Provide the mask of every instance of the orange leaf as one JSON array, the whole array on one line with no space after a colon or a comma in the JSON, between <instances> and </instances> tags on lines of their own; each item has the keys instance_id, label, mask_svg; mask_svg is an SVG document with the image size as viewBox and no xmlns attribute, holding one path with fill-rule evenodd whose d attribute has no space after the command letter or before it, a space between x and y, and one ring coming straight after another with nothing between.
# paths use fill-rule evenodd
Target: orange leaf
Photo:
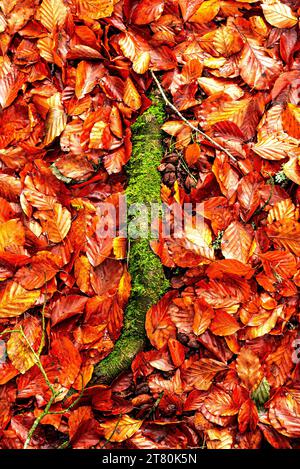
<instances>
[{"instance_id":1,"label":"orange leaf","mask_svg":"<svg viewBox=\"0 0 300 469\"><path fill-rule=\"evenodd\" d=\"M242 39L240 35L236 29L227 26L223 26L219 28L214 32L213 41L213 47L221 56L228 57L240 51L243 45Z\"/></svg>"},{"instance_id":2,"label":"orange leaf","mask_svg":"<svg viewBox=\"0 0 300 469\"><path fill-rule=\"evenodd\" d=\"M182 364L185 358L185 350L182 344L175 339L171 337L168 341L168 346L172 360L175 366L178 367Z\"/></svg>"},{"instance_id":3,"label":"orange leaf","mask_svg":"<svg viewBox=\"0 0 300 469\"><path fill-rule=\"evenodd\" d=\"M215 317L214 317L210 326L210 330L216 335L225 336L233 334L238 331L241 327L235 318L231 315L225 312L226 311L219 310L218 312L217 310Z\"/></svg>"},{"instance_id":4,"label":"orange leaf","mask_svg":"<svg viewBox=\"0 0 300 469\"><path fill-rule=\"evenodd\" d=\"M209 22L210 21L215 18L215 17L218 13L220 8L220 4L219 0L205 0L200 6L193 16L190 17L189 21L192 22L200 24L204 24Z\"/></svg>"},{"instance_id":5,"label":"orange leaf","mask_svg":"<svg viewBox=\"0 0 300 469\"><path fill-rule=\"evenodd\" d=\"M68 337L60 336L59 338L52 341L50 354L44 358L43 365L47 373L50 382L55 383L59 383L63 388L68 390L77 377L81 366L81 359L80 354ZM64 393L57 398L60 400L64 398Z\"/></svg>"},{"instance_id":6,"label":"orange leaf","mask_svg":"<svg viewBox=\"0 0 300 469\"><path fill-rule=\"evenodd\" d=\"M278 221L267 226L267 230L266 231L269 238L277 245L284 248L288 251L292 251L296 256L300 256L300 223L295 221L291 219L286 219L282 221L283 222Z\"/></svg>"},{"instance_id":7,"label":"orange leaf","mask_svg":"<svg viewBox=\"0 0 300 469\"><path fill-rule=\"evenodd\" d=\"M78 14L79 18L80 18L86 21L96 20L102 18L106 18L112 15L114 2L113 0L75 0L75 4L77 5Z\"/></svg>"},{"instance_id":8,"label":"orange leaf","mask_svg":"<svg viewBox=\"0 0 300 469\"><path fill-rule=\"evenodd\" d=\"M134 84L130 78L127 78L125 82L124 91L124 95L123 100L125 104L135 111L136 111L141 107L142 103L141 98Z\"/></svg>"},{"instance_id":9,"label":"orange leaf","mask_svg":"<svg viewBox=\"0 0 300 469\"><path fill-rule=\"evenodd\" d=\"M150 22L158 20L162 13L163 12L165 0L141 0L133 11L132 19L133 23L140 25L149 24Z\"/></svg>"},{"instance_id":10,"label":"orange leaf","mask_svg":"<svg viewBox=\"0 0 300 469\"><path fill-rule=\"evenodd\" d=\"M192 387L198 390L205 391L209 389L216 374L227 369L227 365L223 363L213 359L207 358L201 358L201 359L193 363L185 370L183 375L188 387Z\"/></svg>"},{"instance_id":11,"label":"orange leaf","mask_svg":"<svg viewBox=\"0 0 300 469\"><path fill-rule=\"evenodd\" d=\"M243 433L247 430L248 427L251 432L252 432L256 429L259 419L259 417L257 409L252 399L249 399L242 403L240 410L239 409L238 420L239 430L242 434Z\"/></svg>"},{"instance_id":12,"label":"orange leaf","mask_svg":"<svg viewBox=\"0 0 300 469\"><path fill-rule=\"evenodd\" d=\"M300 139L300 108L294 105L295 104L288 103L286 108L282 116L283 125L284 129L288 134L296 139Z\"/></svg>"},{"instance_id":13,"label":"orange leaf","mask_svg":"<svg viewBox=\"0 0 300 469\"><path fill-rule=\"evenodd\" d=\"M152 345L158 349L162 348L166 344L170 338L175 338L176 332L176 328L172 321L168 312L168 308L170 303L172 299L176 294L176 292L169 292L155 305L150 308L147 313L145 326L148 337Z\"/></svg>"},{"instance_id":14,"label":"orange leaf","mask_svg":"<svg viewBox=\"0 0 300 469\"><path fill-rule=\"evenodd\" d=\"M271 57L263 47L259 45L259 43L254 40L249 38L244 46L239 63L240 71L240 75L249 86L258 90L269 89L272 82L278 77L281 72L281 65L279 61Z\"/></svg>"},{"instance_id":15,"label":"orange leaf","mask_svg":"<svg viewBox=\"0 0 300 469\"><path fill-rule=\"evenodd\" d=\"M6 284L5 288L1 290L0 297L0 318L13 317L19 316L32 307L40 296L40 292L38 290L34 291L29 291L25 289L19 284L13 281L11 281Z\"/></svg>"},{"instance_id":16,"label":"orange leaf","mask_svg":"<svg viewBox=\"0 0 300 469\"><path fill-rule=\"evenodd\" d=\"M36 256L31 257L31 263L27 266L23 267L16 272L15 278L22 286L28 290L31 290L42 287L45 283L52 279L60 269L59 263L62 262L60 258L46 251L40 251Z\"/></svg>"},{"instance_id":17,"label":"orange leaf","mask_svg":"<svg viewBox=\"0 0 300 469\"><path fill-rule=\"evenodd\" d=\"M64 320L69 318L75 315L80 313L82 314L84 310L85 305L88 299L88 298L83 296L77 295L69 295L65 297L61 297L52 304L51 309L51 320L53 326Z\"/></svg>"},{"instance_id":18,"label":"orange leaf","mask_svg":"<svg viewBox=\"0 0 300 469\"><path fill-rule=\"evenodd\" d=\"M237 260L231 259L226 259L222 260L218 260L211 263L208 267L206 272L210 279L219 279L226 278L228 275L244 277L246 279L250 279L254 273L254 269L247 265Z\"/></svg>"},{"instance_id":19,"label":"orange leaf","mask_svg":"<svg viewBox=\"0 0 300 469\"><path fill-rule=\"evenodd\" d=\"M69 211L64 207L60 204L56 203L52 211L39 211L36 216L41 219L42 226L48 237L51 242L57 243L61 242L67 235L70 229L71 225L71 215Z\"/></svg>"},{"instance_id":20,"label":"orange leaf","mask_svg":"<svg viewBox=\"0 0 300 469\"><path fill-rule=\"evenodd\" d=\"M294 365L292 357L294 349L293 346L293 342L296 337L295 331L291 331L285 335L282 339L277 348L273 353L269 354L265 362L267 370L267 378L270 385L276 387L276 388L284 385L287 380L290 376Z\"/></svg>"},{"instance_id":21,"label":"orange leaf","mask_svg":"<svg viewBox=\"0 0 300 469\"><path fill-rule=\"evenodd\" d=\"M193 144L189 144L185 149L185 158L189 166L191 166L197 162L199 158L201 153L199 144L195 143L191 143Z\"/></svg>"},{"instance_id":22,"label":"orange leaf","mask_svg":"<svg viewBox=\"0 0 300 469\"><path fill-rule=\"evenodd\" d=\"M246 347L243 347L240 352L237 358L236 365L238 375L247 389L250 391L254 391L260 383L264 375L260 361L256 354L250 349Z\"/></svg>"},{"instance_id":23,"label":"orange leaf","mask_svg":"<svg viewBox=\"0 0 300 469\"><path fill-rule=\"evenodd\" d=\"M209 326L215 314L213 309L206 303L202 300L197 299L194 303L194 309L195 311L193 323L193 331L196 335L200 335L204 333Z\"/></svg>"},{"instance_id":24,"label":"orange leaf","mask_svg":"<svg viewBox=\"0 0 300 469\"><path fill-rule=\"evenodd\" d=\"M105 423L102 423L101 426L104 430L104 435L106 439L112 442L121 442L127 440L137 432L143 423L143 420L137 420L132 418L127 415L123 415L120 419L116 418L110 420Z\"/></svg>"},{"instance_id":25,"label":"orange leaf","mask_svg":"<svg viewBox=\"0 0 300 469\"><path fill-rule=\"evenodd\" d=\"M72 411L68 421L69 427L69 432L71 444L73 448L77 448L84 449L89 448L97 444L99 440L100 432L99 424L97 422L94 418L91 408L87 406L82 406L77 409Z\"/></svg>"},{"instance_id":26,"label":"orange leaf","mask_svg":"<svg viewBox=\"0 0 300 469\"><path fill-rule=\"evenodd\" d=\"M21 221L16 219L12 219L0 224L0 252L5 251L9 246L10 250L12 246L23 246L25 241L25 234L24 227Z\"/></svg>"},{"instance_id":27,"label":"orange leaf","mask_svg":"<svg viewBox=\"0 0 300 469\"><path fill-rule=\"evenodd\" d=\"M245 264L246 264L251 253L252 237L242 224L234 220L228 227L225 231L223 237L222 236L221 248L223 256L227 259L235 259Z\"/></svg>"},{"instance_id":28,"label":"orange leaf","mask_svg":"<svg viewBox=\"0 0 300 469\"><path fill-rule=\"evenodd\" d=\"M104 67L100 64L96 64L85 61L81 61L78 66L76 70L76 74L75 93L78 99L82 98L87 94L91 92L96 85L98 81L104 74Z\"/></svg>"}]
</instances>

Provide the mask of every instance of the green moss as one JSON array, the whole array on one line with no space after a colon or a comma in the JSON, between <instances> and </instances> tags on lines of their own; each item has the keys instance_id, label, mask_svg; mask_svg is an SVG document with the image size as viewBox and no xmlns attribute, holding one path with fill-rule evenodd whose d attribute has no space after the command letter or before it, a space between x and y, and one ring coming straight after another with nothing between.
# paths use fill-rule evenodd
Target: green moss
<instances>
[{"instance_id":1,"label":"green moss","mask_svg":"<svg viewBox=\"0 0 300 469\"><path fill-rule=\"evenodd\" d=\"M166 292L169 287L169 283L166 278L159 258L154 254L149 245L150 234L147 239L130 239L129 262L129 270L132 280L132 287L130 299L124 315L124 326L120 339L116 342L113 352L95 367L93 383L98 382L109 382L124 370L128 368L136 354L143 348L145 340L145 317L149 308L158 301L162 294ZM152 95L152 106L141 116L137 120L132 127L133 136L132 137L133 149L130 162L127 166L129 181L126 193L128 205L140 203L150 206L151 203L161 203L160 194L160 176L157 170L163 155L163 151L160 128L165 118L163 103L159 97Z\"/></svg>"}]
</instances>

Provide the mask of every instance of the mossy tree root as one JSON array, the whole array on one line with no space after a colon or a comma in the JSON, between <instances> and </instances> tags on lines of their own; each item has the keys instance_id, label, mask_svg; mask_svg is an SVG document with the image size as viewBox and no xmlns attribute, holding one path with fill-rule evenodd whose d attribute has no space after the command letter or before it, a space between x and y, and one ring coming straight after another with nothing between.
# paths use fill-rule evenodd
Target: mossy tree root
<instances>
[{"instance_id":1,"label":"mossy tree root","mask_svg":"<svg viewBox=\"0 0 300 469\"><path fill-rule=\"evenodd\" d=\"M111 353L95 367L92 383L109 383L123 371L129 368L134 357L143 347L145 343L145 317L149 308L158 301L162 294L168 290L169 283L165 277L162 265L159 258L152 251L149 244L150 235L147 239L130 239L129 262L129 271L131 275L132 283L131 295L124 316L124 326L120 337ZM161 97L152 94L152 105L144 114L140 116L132 127L132 140L133 146L132 155L127 170L129 180L126 192L128 207L133 204L144 204L148 206L152 203L161 204L160 191L161 182L157 168L161 161L163 154L163 150L160 127L164 121L164 104Z\"/></svg>"}]
</instances>

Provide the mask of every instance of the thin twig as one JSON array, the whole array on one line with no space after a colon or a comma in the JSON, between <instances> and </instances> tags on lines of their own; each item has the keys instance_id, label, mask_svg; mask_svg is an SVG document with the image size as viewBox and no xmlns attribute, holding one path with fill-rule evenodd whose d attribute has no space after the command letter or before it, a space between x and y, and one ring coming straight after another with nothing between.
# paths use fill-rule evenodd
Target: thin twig
<instances>
[{"instance_id":1,"label":"thin twig","mask_svg":"<svg viewBox=\"0 0 300 469\"><path fill-rule=\"evenodd\" d=\"M100 449L103 449L111 440L111 439L114 435L117 429L122 417L122 414L119 414L119 416L115 426L110 436L106 440L103 444L104 445L101 445Z\"/></svg>"},{"instance_id":2,"label":"thin twig","mask_svg":"<svg viewBox=\"0 0 300 469\"><path fill-rule=\"evenodd\" d=\"M248 221L255 216L256 216L262 212L269 203L273 196L275 182L274 184L274 178L268 173L267 173L270 177L269 182L268 182L271 186L269 195L267 199L264 203L262 207L260 207L257 209L255 211Z\"/></svg>"},{"instance_id":3,"label":"thin twig","mask_svg":"<svg viewBox=\"0 0 300 469\"><path fill-rule=\"evenodd\" d=\"M57 395L54 393L50 398L45 408L41 414L36 418L28 433L26 440L24 444L23 449L27 449L28 446L34 433L42 419L49 413L49 410Z\"/></svg>"},{"instance_id":4,"label":"thin twig","mask_svg":"<svg viewBox=\"0 0 300 469\"><path fill-rule=\"evenodd\" d=\"M237 163L237 161L235 157L224 147L218 143L218 142L201 130L190 123L176 107L168 98L165 93L158 79L153 71L154 70L150 70L152 76L164 100L169 107L179 116L181 120L187 124L192 130L200 134L215 147L223 152L234 162L236 167Z\"/></svg>"},{"instance_id":5,"label":"thin twig","mask_svg":"<svg viewBox=\"0 0 300 469\"><path fill-rule=\"evenodd\" d=\"M45 322L45 312L48 294L47 287L46 275L44 271L45 283L45 296L41 313L42 319L42 335L38 351L38 355L40 356L44 346L45 342L46 323Z\"/></svg>"},{"instance_id":6,"label":"thin twig","mask_svg":"<svg viewBox=\"0 0 300 469\"><path fill-rule=\"evenodd\" d=\"M66 408L59 411L49 411L48 413L53 415L57 415L64 414L68 412L74 407L76 406L81 399L85 391L84 384L83 376L81 374L82 382L82 388L80 393L78 397Z\"/></svg>"},{"instance_id":7,"label":"thin twig","mask_svg":"<svg viewBox=\"0 0 300 469\"><path fill-rule=\"evenodd\" d=\"M180 160L183 168L186 173L191 177L196 184L197 184L198 181L197 180L195 177L190 171L184 159L183 160L183 156L180 156Z\"/></svg>"},{"instance_id":8,"label":"thin twig","mask_svg":"<svg viewBox=\"0 0 300 469\"><path fill-rule=\"evenodd\" d=\"M36 365L37 365L41 372L53 396L54 394L57 398L57 394L51 382L50 382L46 372L42 364L38 355L35 351L27 337L21 326L20 331L20 332L22 336L26 342L31 352L34 357Z\"/></svg>"},{"instance_id":9,"label":"thin twig","mask_svg":"<svg viewBox=\"0 0 300 469\"><path fill-rule=\"evenodd\" d=\"M164 395L164 391L162 391L159 395L158 397L151 408L150 409L147 414L144 418L144 420L148 419L151 415L152 413L153 415L155 411L159 405Z\"/></svg>"}]
</instances>

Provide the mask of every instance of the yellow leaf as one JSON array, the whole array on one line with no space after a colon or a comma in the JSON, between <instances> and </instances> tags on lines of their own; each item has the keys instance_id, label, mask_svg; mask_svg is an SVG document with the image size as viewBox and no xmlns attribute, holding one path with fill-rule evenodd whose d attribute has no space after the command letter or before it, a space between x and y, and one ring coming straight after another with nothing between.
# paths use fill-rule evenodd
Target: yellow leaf
<instances>
[{"instance_id":1,"label":"yellow leaf","mask_svg":"<svg viewBox=\"0 0 300 469\"><path fill-rule=\"evenodd\" d=\"M86 20L92 20L109 17L113 12L114 0L76 0L77 7L78 13L79 18Z\"/></svg>"},{"instance_id":2,"label":"yellow leaf","mask_svg":"<svg viewBox=\"0 0 300 469\"><path fill-rule=\"evenodd\" d=\"M42 334L42 329L39 322L37 318L30 316L22 321L22 328L26 337L28 342L26 340L20 332L12 333L7 343L7 354L13 365L19 372L23 374L33 366L36 362L35 357L28 343L29 341L30 345L37 352Z\"/></svg>"},{"instance_id":3,"label":"yellow leaf","mask_svg":"<svg viewBox=\"0 0 300 469\"><path fill-rule=\"evenodd\" d=\"M102 142L104 131L106 128L108 124L103 121L99 121L94 124L90 134L90 139L89 148L98 149L103 147L103 143Z\"/></svg>"},{"instance_id":4,"label":"yellow leaf","mask_svg":"<svg viewBox=\"0 0 300 469\"><path fill-rule=\"evenodd\" d=\"M52 37L45 37L37 40L37 46L40 52L41 57L47 61L47 62L54 63L55 61L53 53L54 42Z\"/></svg>"},{"instance_id":5,"label":"yellow leaf","mask_svg":"<svg viewBox=\"0 0 300 469\"><path fill-rule=\"evenodd\" d=\"M288 198L278 202L270 209L267 220L270 225L273 221L277 221L287 219L292 219L296 220L296 216L295 211L296 208L291 199Z\"/></svg>"},{"instance_id":6,"label":"yellow leaf","mask_svg":"<svg viewBox=\"0 0 300 469\"><path fill-rule=\"evenodd\" d=\"M200 6L196 12L189 20L191 22L202 24L206 23L212 20L216 16L219 11L220 7L220 3L219 0L205 0Z\"/></svg>"},{"instance_id":7,"label":"yellow leaf","mask_svg":"<svg viewBox=\"0 0 300 469\"><path fill-rule=\"evenodd\" d=\"M20 220L13 219L5 222L0 225L0 252L2 252L8 247L14 245L19 246L23 246L25 241L25 236L24 229L23 225Z\"/></svg>"},{"instance_id":8,"label":"yellow leaf","mask_svg":"<svg viewBox=\"0 0 300 469\"><path fill-rule=\"evenodd\" d=\"M60 135L66 126L67 121L67 117L64 111L61 101L61 93L58 92L53 95L47 100L49 106L49 110L47 115L46 124L46 134L44 142L44 145L49 145L54 139Z\"/></svg>"},{"instance_id":9,"label":"yellow leaf","mask_svg":"<svg viewBox=\"0 0 300 469\"><path fill-rule=\"evenodd\" d=\"M113 251L116 258L117 259L125 259L126 257L127 246L127 242L126 238L120 237L116 237L113 241Z\"/></svg>"},{"instance_id":10,"label":"yellow leaf","mask_svg":"<svg viewBox=\"0 0 300 469\"><path fill-rule=\"evenodd\" d=\"M141 74L143 74L148 70L150 62L151 57L149 52L147 51L139 54L133 63L133 69L136 73Z\"/></svg>"},{"instance_id":11,"label":"yellow leaf","mask_svg":"<svg viewBox=\"0 0 300 469\"><path fill-rule=\"evenodd\" d=\"M171 121L167 121L162 125L161 129L165 132L172 136L176 136L184 127L185 124L180 120L175 120Z\"/></svg>"},{"instance_id":12,"label":"yellow leaf","mask_svg":"<svg viewBox=\"0 0 300 469\"><path fill-rule=\"evenodd\" d=\"M261 5L265 17L268 22L273 26L280 28L291 28L297 24L297 17L293 13L290 7L287 5L278 1L273 3L265 4Z\"/></svg>"},{"instance_id":13,"label":"yellow leaf","mask_svg":"<svg viewBox=\"0 0 300 469\"><path fill-rule=\"evenodd\" d=\"M1 291L0 296L0 318L12 317L16 317L21 315L35 304L40 295L39 290L28 291L16 282L12 281L6 284L5 288Z\"/></svg>"},{"instance_id":14,"label":"yellow leaf","mask_svg":"<svg viewBox=\"0 0 300 469\"><path fill-rule=\"evenodd\" d=\"M213 57L206 57L208 58L204 58L204 63L203 61L204 66L213 69L218 69L225 65L227 61L225 57L217 57L219 58Z\"/></svg>"},{"instance_id":15,"label":"yellow leaf","mask_svg":"<svg viewBox=\"0 0 300 469\"><path fill-rule=\"evenodd\" d=\"M210 429L206 431L207 436L206 439L207 448L210 449L218 449L216 450L223 449L231 449L233 444L233 438L229 431L227 429L223 429L213 428L215 429Z\"/></svg>"},{"instance_id":16,"label":"yellow leaf","mask_svg":"<svg viewBox=\"0 0 300 469\"><path fill-rule=\"evenodd\" d=\"M241 37L237 30L227 26L224 26L217 29L213 37L213 46L216 51L224 57L228 57L240 51L243 45L243 42Z\"/></svg>"},{"instance_id":17,"label":"yellow leaf","mask_svg":"<svg viewBox=\"0 0 300 469\"><path fill-rule=\"evenodd\" d=\"M253 16L249 18L250 23L253 30L255 32L260 35L264 37L267 37L269 33L269 28L261 16Z\"/></svg>"},{"instance_id":18,"label":"yellow leaf","mask_svg":"<svg viewBox=\"0 0 300 469\"><path fill-rule=\"evenodd\" d=\"M134 41L130 32L125 32L120 35L119 44L121 50L124 56L132 61L134 61L136 54L136 46Z\"/></svg>"},{"instance_id":19,"label":"yellow leaf","mask_svg":"<svg viewBox=\"0 0 300 469\"><path fill-rule=\"evenodd\" d=\"M124 91L124 95L123 99L124 103L132 109L136 111L140 108L142 103L141 98L134 84L130 78L127 78L125 84Z\"/></svg>"},{"instance_id":20,"label":"yellow leaf","mask_svg":"<svg viewBox=\"0 0 300 469\"><path fill-rule=\"evenodd\" d=\"M294 156L290 156L290 159L282 167L284 174L291 180L297 184L300 185L300 162L299 157Z\"/></svg>"},{"instance_id":21,"label":"yellow leaf","mask_svg":"<svg viewBox=\"0 0 300 469\"><path fill-rule=\"evenodd\" d=\"M283 305L279 305L278 307L274 309L264 323L258 326L249 327L251 326L249 326L244 329L243 328L242 340L251 340L262 336L267 334L274 328L279 317L281 317L284 315L282 313Z\"/></svg>"},{"instance_id":22,"label":"yellow leaf","mask_svg":"<svg viewBox=\"0 0 300 469\"><path fill-rule=\"evenodd\" d=\"M44 230L47 234L49 240L55 243L59 243L65 238L69 231L71 226L71 215L69 211L64 207L60 204L56 203L52 211L37 212L36 216L40 219Z\"/></svg>"},{"instance_id":23,"label":"yellow leaf","mask_svg":"<svg viewBox=\"0 0 300 469\"><path fill-rule=\"evenodd\" d=\"M234 100L241 98L244 94L244 92L237 84L233 83L229 83L225 80L209 77L202 77L197 79L200 86L205 92L209 96L218 93L222 92L227 94Z\"/></svg>"},{"instance_id":24,"label":"yellow leaf","mask_svg":"<svg viewBox=\"0 0 300 469\"><path fill-rule=\"evenodd\" d=\"M43 0L43 1L39 9L37 17L46 28L51 32L57 27L61 27L64 23L66 18L67 13L67 9L62 0Z\"/></svg>"},{"instance_id":25,"label":"yellow leaf","mask_svg":"<svg viewBox=\"0 0 300 469\"><path fill-rule=\"evenodd\" d=\"M269 135L263 138L253 145L252 150L263 158L269 160L279 160L287 158L297 147L296 141L294 145L288 141L283 135L278 135Z\"/></svg>"},{"instance_id":26,"label":"yellow leaf","mask_svg":"<svg viewBox=\"0 0 300 469\"><path fill-rule=\"evenodd\" d=\"M111 420L106 423L102 423L101 426L104 430L104 435L106 439L112 442L121 442L128 439L137 432L143 423L143 420L137 420L133 419L127 415L123 415L119 420L119 418L115 418Z\"/></svg>"}]
</instances>

